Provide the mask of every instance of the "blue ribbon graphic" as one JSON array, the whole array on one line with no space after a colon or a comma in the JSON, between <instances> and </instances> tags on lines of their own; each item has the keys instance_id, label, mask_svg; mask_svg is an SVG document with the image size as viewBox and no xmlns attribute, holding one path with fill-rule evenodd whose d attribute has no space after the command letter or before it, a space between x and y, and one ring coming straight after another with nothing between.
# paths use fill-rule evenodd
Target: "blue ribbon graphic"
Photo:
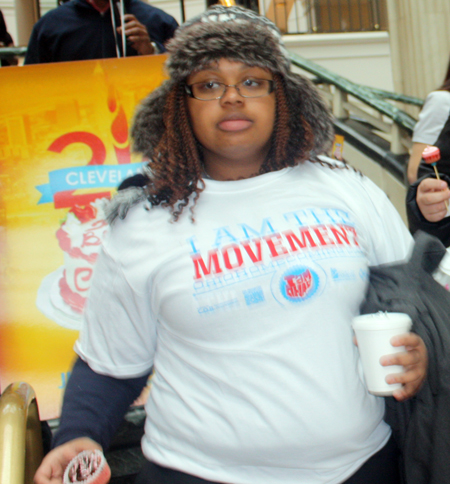
<instances>
[{"instance_id":1,"label":"blue ribbon graphic","mask_svg":"<svg viewBox=\"0 0 450 484\"><path fill-rule=\"evenodd\" d=\"M136 174L141 172L147 162L139 162L137 163L118 165L91 165L79 167L67 168L56 170L49 172L49 183L35 187L43 194L37 204L40 204L53 202L54 194L64 191L81 189L104 188L115 188L125 179Z\"/></svg>"}]
</instances>

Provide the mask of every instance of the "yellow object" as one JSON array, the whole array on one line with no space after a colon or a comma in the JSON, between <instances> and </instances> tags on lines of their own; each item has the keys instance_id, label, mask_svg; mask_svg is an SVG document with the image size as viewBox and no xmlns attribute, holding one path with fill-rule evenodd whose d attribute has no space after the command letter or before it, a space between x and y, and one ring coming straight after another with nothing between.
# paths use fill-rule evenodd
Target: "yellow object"
<instances>
[{"instance_id":1,"label":"yellow object","mask_svg":"<svg viewBox=\"0 0 450 484\"><path fill-rule=\"evenodd\" d=\"M343 156L344 140L344 136L340 135L335 135L335 137L332 149L332 157L336 159L341 161L345 158Z\"/></svg>"},{"instance_id":2,"label":"yellow object","mask_svg":"<svg viewBox=\"0 0 450 484\"><path fill-rule=\"evenodd\" d=\"M43 458L43 450L41 429L37 404L35 394L31 386L25 383L19 382L10 385L0 397L0 484L32 484L34 475Z\"/></svg>"},{"instance_id":3,"label":"yellow object","mask_svg":"<svg viewBox=\"0 0 450 484\"><path fill-rule=\"evenodd\" d=\"M27 381L38 395L41 420L59 417L63 392L75 357L73 346L78 336L78 327L66 325L66 319L72 316L71 308L62 298L59 283L63 280L68 252L62 249L56 234L78 197L110 195L125 176L143 160L130 152L129 126L137 104L165 79L163 68L166 55L154 55L125 58L33 65L0 69L1 102L0 110L0 386L3 390L12 382ZM91 243L89 234L82 233L80 245Z\"/></svg>"}]
</instances>

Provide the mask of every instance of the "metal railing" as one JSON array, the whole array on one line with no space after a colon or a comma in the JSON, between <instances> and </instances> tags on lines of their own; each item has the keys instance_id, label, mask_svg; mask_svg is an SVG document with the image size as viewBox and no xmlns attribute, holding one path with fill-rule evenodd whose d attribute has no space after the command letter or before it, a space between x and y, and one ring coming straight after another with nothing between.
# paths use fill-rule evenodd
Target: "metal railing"
<instances>
[{"instance_id":1,"label":"metal railing","mask_svg":"<svg viewBox=\"0 0 450 484\"><path fill-rule=\"evenodd\" d=\"M393 154L398 155L407 153L412 144L411 137L413 129L416 123L416 119L397 106L387 101L387 99L419 107L423 104L422 100L413 97L400 95L358 84L333 73L313 62L295 54L291 53L290 58L295 67L308 72L318 77L313 81L321 88L321 92L328 101L335 117L340 120L347 119L351 115L360 118L376 128L381 135L390 142L390 149Z\"/></svg>"},{"instance_id":2,"label":"metal railing","mask_svg":"<svg viewBox=\"0 0 450 484\"><path fill-rule=\"evenodd\" d=\"M4 59L6 60L11 59L15 57L25 57L27 51L27 47L0 47L0 59Z\"/></svg>"},{"instance_id":3,"label":"metal railing","mask_svg":"<svg viewBox=\"0 0 450 484\"><path fill-rule=\"evenodd\" d=\"M32 484L34 475L43 458L42 432L36 398L34 391L27 383L20 382L9 385L0 397L0 484Z\"/></svg>"}]
</instances>

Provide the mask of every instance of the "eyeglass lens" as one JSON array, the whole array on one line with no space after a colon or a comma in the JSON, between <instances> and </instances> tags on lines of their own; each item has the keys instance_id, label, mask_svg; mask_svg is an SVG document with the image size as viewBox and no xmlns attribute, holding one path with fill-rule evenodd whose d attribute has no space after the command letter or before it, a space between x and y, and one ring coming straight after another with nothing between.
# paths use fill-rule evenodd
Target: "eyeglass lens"
<instances>
[{"instance_id":1,"label":"eyeglass lens","mask_svg":"<svg viewBox=\"0 0 450 484\"><path fill-rule=\"evenodd\" d=\"M198 99L207 100L220 99L225 93L228 88L236 88L239 94L244 97L260 97L269 94L271 91L271 85L272 81L264 79L249 78L234 85L228 85L215 81L209 81L191 84L190 88L193 96Z\"/></svg>"}]
</instances>

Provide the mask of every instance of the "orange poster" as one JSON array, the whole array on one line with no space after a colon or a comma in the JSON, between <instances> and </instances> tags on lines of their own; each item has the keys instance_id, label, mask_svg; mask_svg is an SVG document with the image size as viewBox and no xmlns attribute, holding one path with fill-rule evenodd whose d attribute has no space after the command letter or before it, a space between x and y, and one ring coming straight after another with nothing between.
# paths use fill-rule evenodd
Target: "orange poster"
<instances>
[{"instance_id":1,"label":"orange poster","mask_svg":"<svg viewBox=\"0 0 450 484\"><path fill-rule=\"evenodd\" d=\"M135 108L139 101L162 82L164 56L157 56L48 64L0 69L1 100L0 105L0 381L2 390L12 382L26 381L36 392L42 420L59 416L62 394L75 356L73 345L77 337L94 263L107 227L102 207L123 179L140 171L144 163L139 157L130 154L129 127Z\"/></svg>"}]
</instances>

